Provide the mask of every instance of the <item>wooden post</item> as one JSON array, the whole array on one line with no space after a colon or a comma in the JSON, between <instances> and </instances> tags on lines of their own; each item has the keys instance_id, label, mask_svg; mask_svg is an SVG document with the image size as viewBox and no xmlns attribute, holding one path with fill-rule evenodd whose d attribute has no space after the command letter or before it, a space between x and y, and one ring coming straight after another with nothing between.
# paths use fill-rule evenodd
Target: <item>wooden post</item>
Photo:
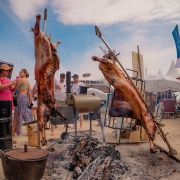
<instances>
[{"instance_id":1,"label":"wooden post","mask_svg":"<svg viewBox=\"0 0 180 180\"><path fill-rule=\"evenodd\" d=\"M40 103L38 99L37 98L38 103L37 101L38 108L37 113L37 148L41 148L40 143L40 133L38 124L38 120L40 108Z\"/></svg>"},{"instance_id":2,"label":"wooden post","mask_svg":"<svg viewBox=\"0 0 180 180\"><path fill-rule=\"evenodd\" d=\"M132 62L133 70L138 72L138 76L137 78L140 79L144 80L144 70L143 55L140 54L139 46L137 46L137 51L138 53L132 51ZM138 134L140 142L141 141L148 141L149 139L146 132L143 127L140 127L139 131L131 133L130 139L131 138L133 137L131 136L137 136ZM142 91L140 92L145 99L145 92L144 85L142 86L141 87L142 83L141 81L138 81L137 84L138 89L141 90L142 87ZM137 75L137 73L134 72L133 75L133 77L136 77ZM138 138L134 138L137 139L138 139Z\"/></svg>"}]
</instances>

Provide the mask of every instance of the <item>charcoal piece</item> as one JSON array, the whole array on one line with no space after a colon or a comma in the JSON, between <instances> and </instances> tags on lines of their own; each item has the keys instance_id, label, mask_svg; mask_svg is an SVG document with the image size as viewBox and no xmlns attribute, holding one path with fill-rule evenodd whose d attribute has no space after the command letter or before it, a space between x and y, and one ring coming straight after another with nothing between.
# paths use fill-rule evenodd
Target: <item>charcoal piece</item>
<instances>
[{"instance_id":1,"label":"charcoal piece","mask_svg":"<svg viewBox=\"0 0 180 180\"><path fill-rule=\"evenodd\" d=\"M69 171L74 171L74 176L73 174L74 179L83 180L88 179L86 178L94 179L109 180L114 179L121 174L121 175L127 171L127 169L125 165L121 164L119 151L116 151L115 146L104 145L97 140L98 139L88 137L88 138L84 139L80 139L72 146L68 146L69 152L72 156L72 162L69 167ZM85 141L85 144L82 148L82 145ZM79 175L81 172L82 171L82 175ZM81 148L81 151L79 151L79 148ZM116 177L114 175L115 173Z\"/></svg>"},{"instance_id":2,"label":"charcoal piece","mask_svg":"<svg viewBox=\"0 0 180 180\"><path fill-rule=\"evenodd\" d=\"M70 163L69 170L70 171L72 172L72 170L73 172L76 166L76 164L72 163Z\"/></svg>"},{"instance_id":3,"label":"charcoal piece","mask_svg":"<svg viewBox=\"0 0 180 180\"><path fill-rule=\"evenodd\" d=\"M49 152L55 152L55 148L51 148L50 147Z\"/></svg>"},{"instance_id":4,"label":"charcoal piece","mask_svg":"<svg viewBox=\"0 0 180 180\"><path fill-rule=\"evenodd\" d=\"M78 176L76 172L73 173L73 178L76 178L74 179L78 178Z\"/></svg>"},{"instance_id":5,"label":"charcoal piece","mask_svg":"<svg viewBox=\"0 0 180 180\"><path fill-rule=\"evenodd\" d=\"M116 150L115 155L118 160L121 160L120 153L118 150Z\"/></svg>"}]
</instances>

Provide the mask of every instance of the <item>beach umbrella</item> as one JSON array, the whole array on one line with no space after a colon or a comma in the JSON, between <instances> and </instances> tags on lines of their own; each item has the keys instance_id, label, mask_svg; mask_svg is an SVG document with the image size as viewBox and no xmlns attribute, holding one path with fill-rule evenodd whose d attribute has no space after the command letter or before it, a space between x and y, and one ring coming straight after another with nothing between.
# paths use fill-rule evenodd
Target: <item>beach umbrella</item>
<instances>
[{"instance_id":1,"label":"beach umbrella","mask_svg":"<svg viewBox=\"0 0 180 180\"><path fill-rule=\"evenodd\" d=\"M180 92L180 81L172 77L163 75L161 74L150 74L145 76L145 83L146 81L145 91L150 92L159 92L171 90L173 91Z\"/></svg>"}]
</instances>

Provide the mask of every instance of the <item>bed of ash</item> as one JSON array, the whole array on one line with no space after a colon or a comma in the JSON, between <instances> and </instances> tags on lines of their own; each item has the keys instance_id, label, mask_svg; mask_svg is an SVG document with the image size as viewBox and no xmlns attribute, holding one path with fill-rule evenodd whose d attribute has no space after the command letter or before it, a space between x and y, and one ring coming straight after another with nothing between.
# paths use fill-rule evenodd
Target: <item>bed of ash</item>
<instances>
[{"instance_id":1,"label":"bed of ash","mask_svg":"<svg viewBox=\"0 0 180 180\"><path fill-rule=\"evenodd\" d=\"M75 142L63 142L58 140L50 139L55 142L54 146L50 148L50 151L43 180L72 180L76 179L81 180L134 180L180 180L180 163L174 159L170 157L164 152L158 150L156 154L151 154L149 151L149 143L129 144L124 144L117 146L104 145L97 140L99 139L90 138L85 139L80 139Z\"/></svg>"}]
</instances>

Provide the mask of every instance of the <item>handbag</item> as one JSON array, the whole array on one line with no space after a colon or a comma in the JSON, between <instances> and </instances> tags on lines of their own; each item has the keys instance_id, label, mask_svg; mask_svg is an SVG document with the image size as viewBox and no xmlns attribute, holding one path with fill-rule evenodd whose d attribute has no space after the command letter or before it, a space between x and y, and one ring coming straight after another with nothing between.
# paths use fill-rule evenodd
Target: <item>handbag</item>
<instances>
[{"instance_id":1,"label":"handbag","mask_svg":"<svg viewBox=\"0 0 180 180\"><path fill-rule=\"evenodd\" d=\"M15 92L13 95L13 102L14 106L18 106L17 95Z\"/></svg>"}]
</instances>

